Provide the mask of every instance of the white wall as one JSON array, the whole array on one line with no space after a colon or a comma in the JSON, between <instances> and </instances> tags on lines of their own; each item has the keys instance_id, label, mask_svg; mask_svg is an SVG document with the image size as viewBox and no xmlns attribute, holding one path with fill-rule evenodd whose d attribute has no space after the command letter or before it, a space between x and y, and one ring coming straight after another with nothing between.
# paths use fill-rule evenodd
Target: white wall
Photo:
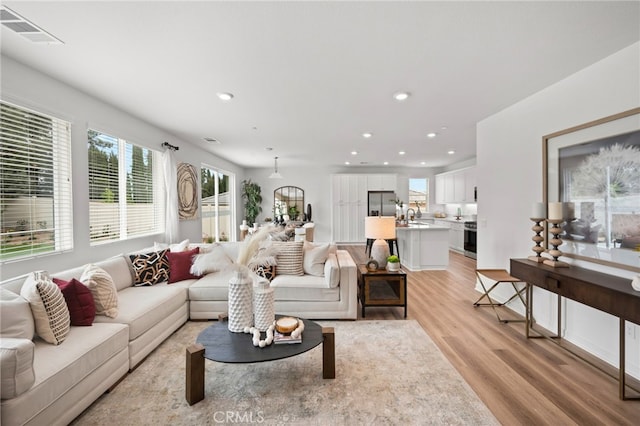
<instances>
[{"instance_id":1,"label":"white wall","mask_svg":"<svg viewBox=\"0 0 640 426\"><path fill-rule=\"evenodd\" d=\"M509 268L509 259L532 255L530 211L532 203L542 201L542 136L640 106L640 42L629 47L557 83L478 123L477 130L477 151L478 185L481 190L478 206L478 268ZM618 366L618 323L614 317L569 301L566 304L566 338L570 340L613 365ZM536 321L552 330L555 319L555 297L541 290L535 293ZM635 338L627 339L627 370L640 378L640 329L634 325L628 325ZM609 269L604 272L630 277L634 274L627 271ZM595 264L581 264L580 266L595 268Z\"/></svg>"},{"instance_id":2,"label":"white wall","mask_svg":"<svg viewBox=\"0 0 640 426\"><path fill-rule=\"evenodd\" d=\"M87 127L94 126L140 145L162 151L161 143L166 141L181 148L175 154L177 161L191 163L199 169L202 161L237 174L238 181L244 179L244 169L193 146L179 140L174 136L127 113L21 64L5 56L1 56L1 83L2 99L7 101L70 121L72 125L72 155L74 238L74 250L69 253L40 256L34 260L10 262L1 266L0 279L21 275L36 269L45 269L53 272L105 258L118 253L124 253L152 246L154 241L163 241L163 235L153 236L92 247L89 242ZM201 224L200 219L180 222L179 234L194 241L201 241Z\"/></svg>"}]
</instances>

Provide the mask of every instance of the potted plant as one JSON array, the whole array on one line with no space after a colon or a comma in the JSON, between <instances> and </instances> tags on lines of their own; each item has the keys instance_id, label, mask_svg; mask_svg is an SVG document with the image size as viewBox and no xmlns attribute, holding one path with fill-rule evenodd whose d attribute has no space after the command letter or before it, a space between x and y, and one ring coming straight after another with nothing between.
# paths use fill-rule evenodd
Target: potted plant
<instances>
[{"instance_id":1,"label":"potted plant","mask_svg":"<svg viewBox=\"0 0 640 426\"><path fill-rule=\"evenodd\" d=\"M261 202L262 202L261 187L257 183L253 183L250 179L242 181L242 197L244 201L245 214L245 218L249 224L254 224L257 217L262 211Z\"/></svg>"},{"instance_id":2,"label":"potted plant","mask_svg":"<svg viewBox=\"0 0 640 426\"><path fill-rule=\"evenodd\" d=\"M387 270L390 271L399 271L400 269L400 260L398 256L396 255L392 255L387 258Z\"/></svg>"}]
</instances>

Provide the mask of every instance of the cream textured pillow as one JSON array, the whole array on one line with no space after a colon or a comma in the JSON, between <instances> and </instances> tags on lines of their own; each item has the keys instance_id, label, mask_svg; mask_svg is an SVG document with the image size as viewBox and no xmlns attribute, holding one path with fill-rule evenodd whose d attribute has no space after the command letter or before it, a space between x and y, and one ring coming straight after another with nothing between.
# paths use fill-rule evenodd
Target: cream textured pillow
<instances>
[{"instance_id":1,"label":"cream textured pillow","mask_svg":"<svg viewBox=\"0 0 640 426\"><path fill-rule=\"evenodd\" d=\"M118 300L116 287L110 275L103 269L93 264L87 264L81 276L80 281L89 288L93 296L96 310L96 315L103 315L112 318L118 317Z\"/></svg>"},{"instance_id":2,"label":"cream textured pillow","mask_svg":"<svg viewBox=\"0 0 640 426\"><path fill-rule=\"evenodd\" d=\"M32 340L34 336L35 326L32 312L30 307L30 303L23 297L18 294L0 287L0 334L3 338L22 338Z\"/></svg>"},{"instance_id":3,"label":"cream textured pillow","mask_svg":"<svg viewBox=\"0 0 640 426\"><path fill-rule=\"evenodd\" d=\"M324 267L329 251L329 243L318 244L314 244L310 242L304 242L303 267L305 274L316 276L324 276Z\"/></svg>"},{"instance_id":4,"label":"cream textured pillow","mask_svg":"<svg viewBox=\"0 0 640 426\"><path fill-rule=\"evenodd\" d=\"M203 254L199 254L193 257L193 262L189 272L194 275L201 276L209 273L216 272L226 269L234 263L232 259L228 256L221 245L215 244L210 248L209 252Z\"/></svg>"},{"instance_id":5,"label":"cream textured pillow","mask_svg":"<svg viewBox=\"0 0 640 426\"><path fill-rule=\"evenodd\" d=\"M31 308L34 319L36 332L46 342L58 345L63 342L69 333L70 325L70 317L66 302L62 293L58 286L53 282L46 271L37 271L29 274L24 283L21 289L21 296L28 300Z\"/></svg>"},{"instance_id":6,"label":"cream textured pillow","mask_svg":"<svg viewBox=\"0 0 640 426\"><path fill-rule=\"evenodd\" d=\"M303 241L293 242L287 242L273 241L272 244L277 251L277 275L295 275L300 276L304 275L303 262Z\"/></svg>"}]
</instances>

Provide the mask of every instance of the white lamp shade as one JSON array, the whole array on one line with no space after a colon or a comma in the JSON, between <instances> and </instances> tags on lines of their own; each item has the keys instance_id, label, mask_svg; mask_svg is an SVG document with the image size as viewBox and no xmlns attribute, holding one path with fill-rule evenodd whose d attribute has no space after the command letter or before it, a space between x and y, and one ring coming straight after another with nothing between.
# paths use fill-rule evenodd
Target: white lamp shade
<instances>
[{"instance_id":1,"label":"white lamp shade","mask_svg":"<svg viewBox=\"0 0 640 426\"><path fill-rule=\"evenodd\" d=\"M365 238L377 240L378 239L391 239L396 238L396 228L395 230L396 220L394 216L369 216L365 218Z\"/></svg>"}]
</instances>

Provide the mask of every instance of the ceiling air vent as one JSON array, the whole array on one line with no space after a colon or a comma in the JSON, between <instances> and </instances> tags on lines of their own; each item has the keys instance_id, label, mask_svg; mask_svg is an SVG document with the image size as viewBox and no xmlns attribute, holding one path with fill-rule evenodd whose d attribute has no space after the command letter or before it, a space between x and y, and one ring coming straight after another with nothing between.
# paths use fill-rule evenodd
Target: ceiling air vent
<instances>
[{"instance_id":1,"label":"ceiling air vent","mask_svg":"<svg viewBox=\"0 0 640 426\"><path fill-rule=\"evenodd\" d=\"M62 41L50 34L5 6L0 6L0 24L9 29L21 35L34 43L57 44L63 44Z\"/></svg>"}]
</instances>

